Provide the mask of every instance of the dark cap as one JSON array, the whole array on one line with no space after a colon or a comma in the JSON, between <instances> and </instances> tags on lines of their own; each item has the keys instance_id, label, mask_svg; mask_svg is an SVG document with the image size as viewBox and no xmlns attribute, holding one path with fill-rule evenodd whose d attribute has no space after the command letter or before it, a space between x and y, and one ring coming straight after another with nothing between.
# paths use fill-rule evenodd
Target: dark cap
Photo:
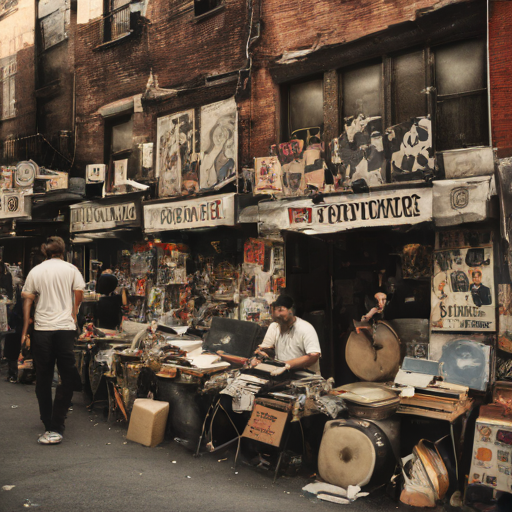
<instances>
[{"instance_id":1,"label":"dark cap","mask_svg":"<svg viewBox=\"0 0 512 512\"><path fill-rule=\"evenodd\" d=\"M113 274L103 273L98 280L96 287L96 292L102 294L107 295L113 292L117 287L118 283L118 279Z\"/></svg>"},{"instance_id":2,"label":"dark cap","mask_svg":"<svg viewBox=\"0 0 512 512\"><path fill-rule=\"evenodd\" d=\"M284 295L280 295L277 299L272 305L272 307L286 307L284 308L290 309L294 306L294 302L292 298L290 296Z\"/></svg>"}]
</instances>

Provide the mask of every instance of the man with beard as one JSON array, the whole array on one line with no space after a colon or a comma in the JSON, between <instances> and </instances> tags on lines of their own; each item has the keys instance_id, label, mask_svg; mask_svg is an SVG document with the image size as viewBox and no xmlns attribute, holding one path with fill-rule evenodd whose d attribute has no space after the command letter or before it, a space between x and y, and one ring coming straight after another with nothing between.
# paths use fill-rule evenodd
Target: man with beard
<instances>
[{"instance_id":1,"label":"man with beard","mask_svg":"<svg viewBox=\"0 0 512 512\"><path fill-rule=\"evenodd\" d=\"M321 355L321 350L318 337L314 327L294 314L294 302L292 298L282 294L272 305L272 314L274 322L269 327L262 344L256 349L255 354L261 356L268 357L268 349L275 349L275 356L276 360L284 362L285 366L276 368L271 375L278 375L290 369L308 369L320 375L319 359Z\"/></svg>"}]
</instances>

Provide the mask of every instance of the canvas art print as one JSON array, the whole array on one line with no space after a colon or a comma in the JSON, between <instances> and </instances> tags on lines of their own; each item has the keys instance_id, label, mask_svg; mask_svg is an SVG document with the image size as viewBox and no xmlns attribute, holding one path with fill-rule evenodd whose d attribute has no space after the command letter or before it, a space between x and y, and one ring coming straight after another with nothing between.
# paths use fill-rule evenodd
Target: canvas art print
<instances>
[{"instance_id":1,"label":"canvas art print","mask_svg":"<svg viewBox=\"0 0 512 512\"><path fill-rule=\"evenodd\" d=\"M201 107L201 151L202 157L200 165L200 189L206 190L212 188L233 176L237 168L237 141L238 137L237 128L237 111L234 98Z\"/></svg>"},{"instance_id":2,"label":"canvas art print","mask_svg":"<svg viewBox=\"0 0 512 512\"><path fill-rule=\"evenodd\" d=\"M194 109L188 111L180 112L159 118L157 122L157 147L156 174L159 179L159 196L161 197L181 195L183 184L186 189L197 189L197 172L194 179L191 179L192 161L192 154L194 150Z\"/></svg>"}]
</instances>

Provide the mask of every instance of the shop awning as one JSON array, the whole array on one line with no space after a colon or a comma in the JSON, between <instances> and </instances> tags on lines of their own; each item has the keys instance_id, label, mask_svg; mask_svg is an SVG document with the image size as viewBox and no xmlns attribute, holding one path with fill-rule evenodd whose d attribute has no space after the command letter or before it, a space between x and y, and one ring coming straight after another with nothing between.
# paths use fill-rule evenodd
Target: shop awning
<instances>
[{"instance_id":1,"label":"shop awning","mask_svg":"<svg viewBox=\"0 0 512 512\"><path fill-rule=\"evenodd\" d=\"M483 221L487 216L487 208L491 193L491 176L486 176L459 180L435 181L432 187L414 187L389 190L376 190L366 194L350 194L325 196L324 202L315 205L311 199L265 201L259 202L257 214L252 208L241 213L241 221L255 221L257 215L260 234L265 235L274 234L284 230L299 231L305 234L320 234L333 233L352 229L416 224L433 221L437 226L451 226L469 222Z\"/></svg>"}]
</instances>

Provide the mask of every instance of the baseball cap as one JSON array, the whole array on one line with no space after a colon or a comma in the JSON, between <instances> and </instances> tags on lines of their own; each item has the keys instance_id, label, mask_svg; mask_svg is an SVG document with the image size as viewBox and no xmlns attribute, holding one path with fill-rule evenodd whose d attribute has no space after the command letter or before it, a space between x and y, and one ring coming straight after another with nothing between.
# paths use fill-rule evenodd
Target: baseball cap
<instances>
[{"instance_id":1,"label":"baseball cap","mask_svg":"<svg viewBox=\"0 0 512 512\"><path fill-rule=\"evenodd\" d=\"M292 308L294 306L294 302L292 298L290 296L284 295L280 295L272 305L272 307L284 307L288 309Z\"/></svg>"}]
</instances>

